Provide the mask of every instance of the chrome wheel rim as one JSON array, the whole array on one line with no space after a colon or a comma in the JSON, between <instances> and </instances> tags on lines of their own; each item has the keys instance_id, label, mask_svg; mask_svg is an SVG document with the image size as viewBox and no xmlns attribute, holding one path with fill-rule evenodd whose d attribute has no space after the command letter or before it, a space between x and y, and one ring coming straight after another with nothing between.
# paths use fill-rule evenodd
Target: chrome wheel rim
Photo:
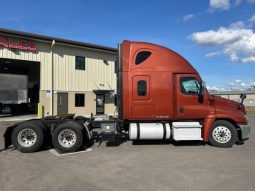
<instances>
[{"instance_id":1,"label":"chrome wheel rim","mask_svg":"<svg viewBox=\"0 0 255 191\"><path fill-rule=\"evenodd\" d=\"M36 143L37 139L37 135L35 131L29 128L27 128L22 130L21 130L18 135L18 142L21 146L26 147L30 147L34 145Z\"/></svg>"},{"instance_id":2,"label":"chrome wheel rim","mask_svg":"<svg viewBox=\"0 0 255 191\"><path fill-rule=\"evenodd\" d=\"M228 143L226 142L230 141L231 137L231 131L227 128L223 126L220 126L216 127L213 131L213 137L215 140L216 141L220 143Z\"/></svg>"},{"instance_id":3,"label":"chrome wheel rim","mask_svg":"<svg viewBox=\"0 0 255 191\"><path fill-rule=\"evenodd\" d=\"M77 136L75 132L73 130L67 129L65 129L61 131L58 136L58 141L60 145L66 148L70 148L71 147L75 144L77 140Z\"/></svg>"}]
</instances>

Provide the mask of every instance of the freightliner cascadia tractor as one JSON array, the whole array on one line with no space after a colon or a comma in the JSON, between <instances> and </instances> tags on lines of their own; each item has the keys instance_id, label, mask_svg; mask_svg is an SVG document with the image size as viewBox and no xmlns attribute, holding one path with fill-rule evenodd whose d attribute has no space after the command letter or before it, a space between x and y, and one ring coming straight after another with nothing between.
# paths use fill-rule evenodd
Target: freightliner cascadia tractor
<instances>
[{"instance_id":1,"label":"freightliner cascadia tractor","mask_svg":"<svg viewBox=\"0 0 255 191\"><path fill-rule=\"evenodd\" d=\"M190 63L177 53L161 46L149 43L124 41L119 47L118 58L116 65L117 85L116 104L118 112L118 116L97 117L92 115L88 118L84 117L71 115L46 117L41 119L26 121L8 129L5 134L6 146L13 144L16 149L22 152L34 152L41 148L44 143L50 141L57 151L64 153L77 151L87 140L114 141L125 136L127 140L171 140L176 141L197 140L210 143L211 145L219 147L232 147L237 140L242 141L248 139L250 135L250 128L247 124L246 112L243 103L246 95L242 96L241 103L214 96L209 94L198 72L194 69Z\"/></svg>"}]
</instances>

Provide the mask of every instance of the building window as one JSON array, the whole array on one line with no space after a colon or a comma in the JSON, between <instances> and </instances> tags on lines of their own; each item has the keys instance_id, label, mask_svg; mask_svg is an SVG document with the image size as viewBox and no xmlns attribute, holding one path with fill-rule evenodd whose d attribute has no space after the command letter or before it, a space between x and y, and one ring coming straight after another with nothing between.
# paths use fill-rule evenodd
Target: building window
<instances>
[{"instance_id":1,"label":"building window","mask_svg":"<svg viewBox=\"0 0 255 191\"><path fill-rule=\"evenodd\" d=\"M85 70L85 57L77 56L75 58L75 69L78 70Z\"/></svg>"},{"instance_id":2,"label":"building window","mask_svg":"<svg viewBox=\"0 0 255 191\"><path fill-rule=\"evenodd\" d=\"M84 107L85 105L85 94L75 94L75 107Z\"/></svg>"},{"instance_id":3,"label":"building window","mask_svg":"<svg viewBox=\"0 0 255 191\"><path fill-rule=\"evenodd\" d=\"M190 95L198 95L199 93L200 85L196 78L192 77L186 77L181 79L181 89L182 93Z\"/></svg>"},{"instance_id":4,"label":"building window","mask_svg":"<svg viewBox=\"0 0 255 191\"><path fill-rule=\"evenodd\" d=\"M147 92L147 85L146 81L142 80L141 80L137 82L137 92L138 96L146 96Z\"/></svg>"},{"instance_id":5,"label":"building window","mask_svg":"<svg viewBox=\"0 0 255 191\"><path fill-rule=\"evenodd\" d=\"M145 61L151 54L151 52L147 51L142 51L138 53L136 57L135 64L137 65Z\"/></svg>"}]
</instances>

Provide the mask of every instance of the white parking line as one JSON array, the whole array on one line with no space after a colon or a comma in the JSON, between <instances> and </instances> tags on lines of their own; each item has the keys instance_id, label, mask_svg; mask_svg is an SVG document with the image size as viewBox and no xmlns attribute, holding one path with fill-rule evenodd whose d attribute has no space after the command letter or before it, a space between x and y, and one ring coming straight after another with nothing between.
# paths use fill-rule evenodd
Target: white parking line
<instances>
[{"instance_id":1,"label":"white parking line","mask_svg":"<svg viewBox=\"0 0 255 191\"><path fill-rule=\"evenodd\" d=\"M63 156L73 155L87 152L94 151L90 148L88 148L88 149L80 151L68 153L61 154L59 153L54 149L50 149L49 152L56 156L60 157Z\"/></svg>"}]
</instances>

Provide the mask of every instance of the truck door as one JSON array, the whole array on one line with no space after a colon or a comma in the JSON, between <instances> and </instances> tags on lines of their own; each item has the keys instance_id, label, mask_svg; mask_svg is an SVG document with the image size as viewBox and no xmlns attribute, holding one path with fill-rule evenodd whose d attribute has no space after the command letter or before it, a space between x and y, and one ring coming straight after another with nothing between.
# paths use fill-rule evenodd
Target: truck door
<instances>
[{"instance_id":1,"label":"truck door","mask_svg":"<svg viewBox=\"0 0 255 191\"><path fill-rule=\"evenodd\" d=\"M206 99L206 95L202 100L200 99L198 94L199 94L200 83L198 83L202 80L195 74L176 74L175 82L176 84L176 97L175 95L176 103L176 118L179 119L201 119L205 118L208 114L209 112L209 108L208 99Z\"/></svg>"}]
</instances>

